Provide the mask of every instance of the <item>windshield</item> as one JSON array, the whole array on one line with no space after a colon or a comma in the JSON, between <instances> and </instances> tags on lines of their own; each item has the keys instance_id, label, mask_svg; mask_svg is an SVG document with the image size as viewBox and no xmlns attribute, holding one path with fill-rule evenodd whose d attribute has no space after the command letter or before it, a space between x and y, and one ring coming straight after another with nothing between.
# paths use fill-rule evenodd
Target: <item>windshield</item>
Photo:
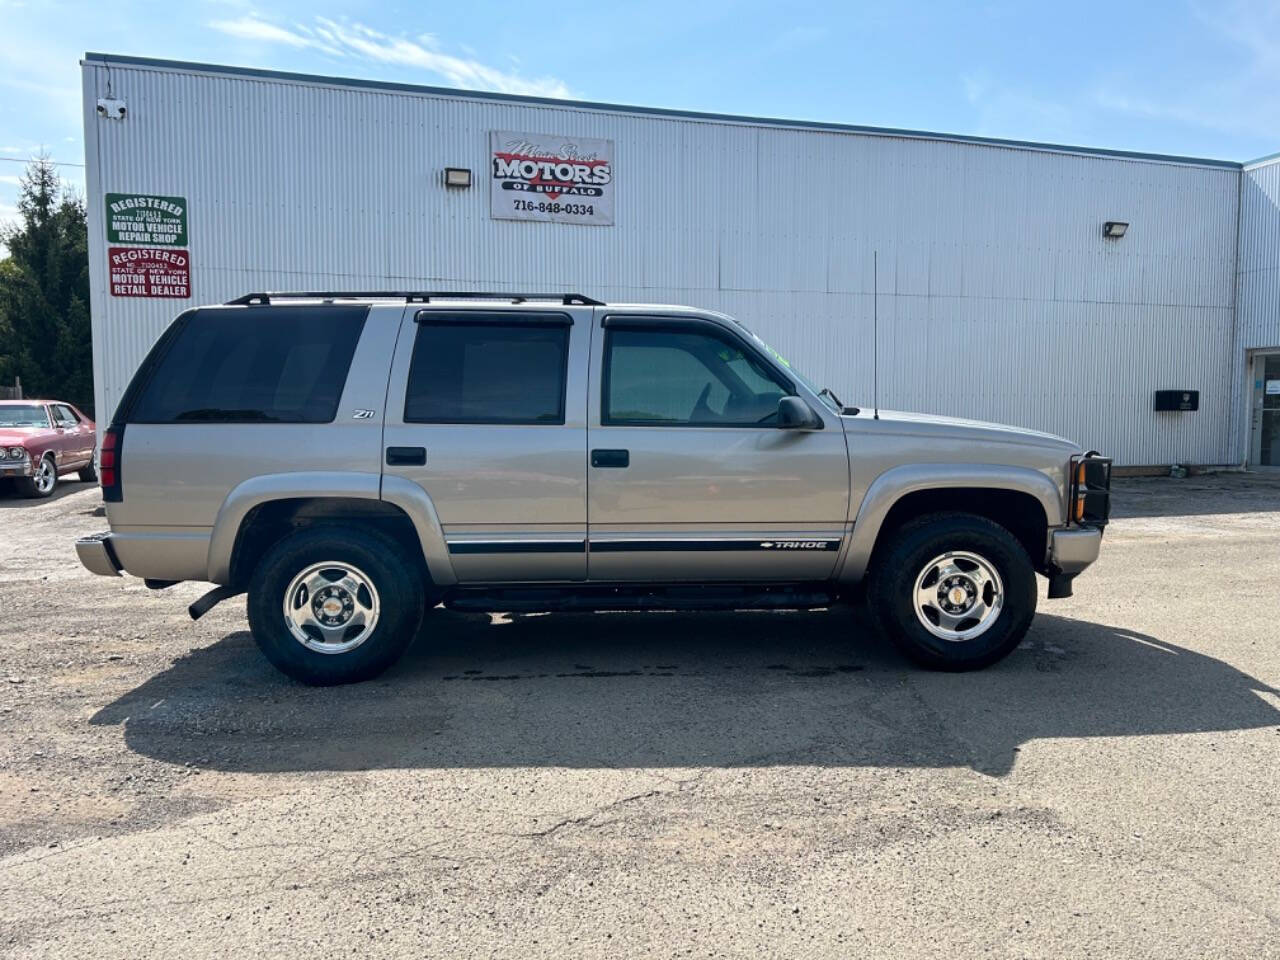
<instances>
[{"instance_id":1,"label":"windshield","mask_svg":"<svg viewBox=\"0 0 1280 960\"><path fill-rule=\"evenodd\" d=\"M735 319L734 323L761 348L778 363L783 366L789 375L804 385L809 391L818 396L833 412L838 414L842 412L840 405L830 391L816 386L775 349L743 324Z\"/></svg>"},{"instance_id":2,"label":"windshield","mask_svg":"<svg viewBox=\"0 0 1280 960\"><path fill-rule=\"evenodd\" d=\"M36 404L15 404L13 405L0 405L0 427L49 427L49 422L43 406Z\"/></svg>"}]
</instances>

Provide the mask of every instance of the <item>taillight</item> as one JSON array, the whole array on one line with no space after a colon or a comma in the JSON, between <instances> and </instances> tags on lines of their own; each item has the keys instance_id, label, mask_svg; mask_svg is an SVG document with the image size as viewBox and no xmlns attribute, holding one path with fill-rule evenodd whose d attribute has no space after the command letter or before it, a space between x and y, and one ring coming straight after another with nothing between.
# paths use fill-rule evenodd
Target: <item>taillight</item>
<instances>
[{"instance_id":1,"label":"taillight","mask_svg":"<svg viewBox=\"0 0 1280 960\"><path fill-rule=\"evenodd\" d=\"M105 431L99 455L99 475L104 501L119 502L123 499L120 481L120 456L122 444L123 426L114 426Z\"/></svg>"}]
</instances>

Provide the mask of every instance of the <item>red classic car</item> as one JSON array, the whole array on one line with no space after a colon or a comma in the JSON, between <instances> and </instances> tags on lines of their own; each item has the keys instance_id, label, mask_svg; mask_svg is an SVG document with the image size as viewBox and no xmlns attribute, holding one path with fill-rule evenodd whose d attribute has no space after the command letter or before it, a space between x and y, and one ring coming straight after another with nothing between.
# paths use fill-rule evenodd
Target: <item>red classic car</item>
<instances>
[{"instance_id":1,"label":"red classic car","mask_svg":"<svg viewBox=\"0 0 1280 960\"><path fill-rule=\"evenodd\" d=\"M75 406L64 402L44 400L0 400L0 479L15 479L21 494L30 497L49 497L54 491L60 474L77 471L81 480L96 480L93 463L96 435L95 423Z\"/></svg>"}]
</instances>

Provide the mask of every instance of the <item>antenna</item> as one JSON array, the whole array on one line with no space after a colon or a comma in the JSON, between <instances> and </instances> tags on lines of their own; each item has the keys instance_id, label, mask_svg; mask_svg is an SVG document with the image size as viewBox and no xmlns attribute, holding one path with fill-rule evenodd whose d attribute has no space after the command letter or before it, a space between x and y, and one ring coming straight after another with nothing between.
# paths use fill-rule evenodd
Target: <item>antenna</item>
<instances>
[{"instance_id":1,"label":"antenna","mask_svg":"<svg viewBox=\"0 0 1280 960\"><path fill-rule=\"evenodd\" d=\"M878 401L878 251L873 250L873 418L879 420Z\"/></svg>"}]
</instances>

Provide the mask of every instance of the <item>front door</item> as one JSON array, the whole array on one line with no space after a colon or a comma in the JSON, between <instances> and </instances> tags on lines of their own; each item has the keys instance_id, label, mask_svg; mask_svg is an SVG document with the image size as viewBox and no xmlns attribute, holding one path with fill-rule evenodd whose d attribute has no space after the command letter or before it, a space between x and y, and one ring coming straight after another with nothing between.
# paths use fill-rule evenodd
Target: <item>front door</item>
<instances>
[{"instance_id":1,"label":"front door","mask_svg":"<svg viewBox=\"0 0 1280 960\"><path fill-rule=\"evenodd\" d=\"M800 581L830 577L841 544L848 507L848 466L844 432L838 420L817 398L811 397L749 341L726 325L712 320L613 315L593 330L593 375L589 406L588 452L589 578L596 581L739 580ZM782 395L803 396L824 420L821 430L779 429L777 409Z\"/></svg>"},{"instance_id":2,"label":"front door","mask_svg":"<svg viewBox=\"0 0 1280 960\"><path fill-rule=\"evenodd\" d=\"M1280 466L1280 353L1258 354L1254 358L1254 392L1253 431L1250 462L1265 466Z\"/></svg>"},{"instance_id":3,"label":"front door","mask_svg":"<svg viewBox=\"0 0 1280 960\"><path fill-rule=\"evenodd\" d=\"M62 449L59 459L59 467L65 462L68 466L82 464L92 457L95 434L84 424L70 407L64 404L52 404L50 409L62 443Z\"/></svg>"},{"instance_id":4,"label":"front door","mask_svg":"<svg viewBox=\"0 0 1280 960\"><path fill-rule=\"evenodd\" d=\"M390 381L384 432L384 473L412 479L428 492L441 522L455 572L460 582L584 580L586 573L585 375L591 310L566 307L562 313L501 308L483 313L432 308L406 310Z\"/></svg>"}]
</instances>

